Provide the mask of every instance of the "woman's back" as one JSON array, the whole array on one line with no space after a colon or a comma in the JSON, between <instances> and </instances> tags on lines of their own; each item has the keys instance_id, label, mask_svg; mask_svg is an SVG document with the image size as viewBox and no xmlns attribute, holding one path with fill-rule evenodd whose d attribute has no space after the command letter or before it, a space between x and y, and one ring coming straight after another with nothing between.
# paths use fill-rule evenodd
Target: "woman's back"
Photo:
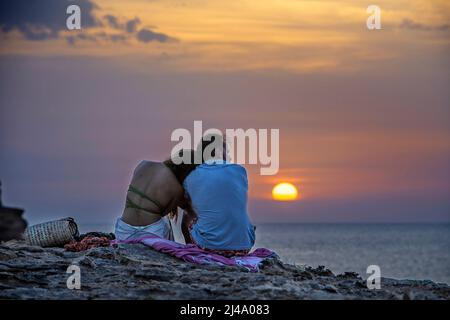
<instances>
[{"instance_id":1,"label":"woman's back","mask_svg":"<svg viewBox=\"0 0 450 320\"><path fill-rule=\"evenodd\" d=\"M176 208L177 203L183 198L183 188L171 170L162 163L150 161L142 161L135 169L133 175L127 194L127 202L122 216L122 220L130 225L141 226L148 225L156 221L169 212Z\"/></svg>"}]
</instances>

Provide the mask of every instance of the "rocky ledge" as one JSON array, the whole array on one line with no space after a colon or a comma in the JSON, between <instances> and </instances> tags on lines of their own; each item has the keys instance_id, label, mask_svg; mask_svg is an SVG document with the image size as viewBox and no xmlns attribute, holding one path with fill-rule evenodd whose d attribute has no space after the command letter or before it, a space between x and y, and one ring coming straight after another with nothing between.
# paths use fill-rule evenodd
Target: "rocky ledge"
<instances>
[{"instance_id":1,"label":"rocky ledge","mask_svg":"<svg viewBox=\"0 0 450 320\"><path fill-rule=\"evenodd\" d=\"M369 290L364 280L355 273L336 275L324 267L314 268L284 264L277 259L271 259L264 264L259 273L249 273L233 267L200 266L187 263L157 252L140 244L94 248L84 252L68 252L60 248L44 248L26 245L20 242L10 242L0 245L0 299L450 299L450 287L445 284L438 284L431 281L401 280L382 278L380 290ZM71 264L80 266L81 288L77 290L67 289L67 279L71 274L66 271Z\"/></svg>"}]
</instances>

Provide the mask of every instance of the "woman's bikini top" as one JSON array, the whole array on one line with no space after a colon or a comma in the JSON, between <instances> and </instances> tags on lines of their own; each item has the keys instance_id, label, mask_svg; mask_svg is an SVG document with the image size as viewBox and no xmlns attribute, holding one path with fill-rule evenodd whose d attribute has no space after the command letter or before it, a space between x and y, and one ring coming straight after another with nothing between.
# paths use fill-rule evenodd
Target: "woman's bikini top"
<instances>
[{"instance_id":1,"label":"woman's bikini top","mask_svg":"<svg viewBox=\"0 0 450 320\"><path fill-rule=\"evenodd\" d=\"M131 185L129 185L128 191L134 193L147 200L148 200L158 207L159 211L158 213L156 212L151 211L148 209L141 207L135 203L134 203L127 195L125 208L131 208L140 210L148 212L154 214L158 214L162 216L165 212L165 208L157 201L153 199L152 199L144 193L137 189Z\"/></svg>"}]
</instances>

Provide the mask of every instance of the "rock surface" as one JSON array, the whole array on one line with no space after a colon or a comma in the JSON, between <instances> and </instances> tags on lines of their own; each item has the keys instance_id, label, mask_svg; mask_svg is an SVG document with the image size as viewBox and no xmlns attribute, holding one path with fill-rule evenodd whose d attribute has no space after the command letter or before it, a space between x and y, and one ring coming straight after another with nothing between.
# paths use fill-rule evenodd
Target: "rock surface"
<instances>
[{"instance_id":1,"label":"rock surface","mask_svg":"<svg viewBox=\"0 0 450 320\"><path fill-rule=\"evenodd\" d=\"M431 281L401 280L382 278L380 290L368 290L364 280L353 272L335 276L328 268L320 267L316 269L285 264L276 259L267 260L260 273L249 273L234 267L201 266L190 264L157 252L140 244L96 248L83 252L68 252L60 248L43 248L25 245L21 242L13 241L0 245L0 299L450 299L450 287L445 284L437 284ZM73 264L78 265L81 271L81 290L71 290L67 288L66 281L71 274L66 273L68 267Z\"/></svg>"}]
</instances>

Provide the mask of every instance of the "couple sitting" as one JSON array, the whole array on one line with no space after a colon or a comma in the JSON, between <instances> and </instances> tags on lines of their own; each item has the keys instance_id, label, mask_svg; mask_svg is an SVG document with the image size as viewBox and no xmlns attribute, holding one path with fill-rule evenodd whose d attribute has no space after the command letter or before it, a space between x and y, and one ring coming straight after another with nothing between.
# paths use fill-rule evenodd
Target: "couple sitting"
<instances>
[{"instance_id":1,"label":"couple sitting","mask_svg":"<svg viewBox=\"0 0 450 320\"><path fill-rule=\"evenodd\" d=\"M170 159L163 162L142 161L135 170L127 195L125 208L122 217L117 220L115 231L117 239L122 240L135 239L149 234L153 234L166 239L173 240L173 234L168 215L176 216L178 206L184 210L181 226L182 232L186 242L194 244L205 250L214 252L228 257L247 254L255 243L255 227L251 224L247 211L247 200L248 182L245 168L239 165L226 162L225 144L221 135L214 135L203 138L196 152L201 152L201 164L194 164L195 151L189 150L181 150L177 156L183 159L190 158L190 163L179 163L181 159ZM210 148L214 144L220 144L223 148ZM205 150L212 150L211 155L205 156Z\"/></svg>"}]
</instances>

